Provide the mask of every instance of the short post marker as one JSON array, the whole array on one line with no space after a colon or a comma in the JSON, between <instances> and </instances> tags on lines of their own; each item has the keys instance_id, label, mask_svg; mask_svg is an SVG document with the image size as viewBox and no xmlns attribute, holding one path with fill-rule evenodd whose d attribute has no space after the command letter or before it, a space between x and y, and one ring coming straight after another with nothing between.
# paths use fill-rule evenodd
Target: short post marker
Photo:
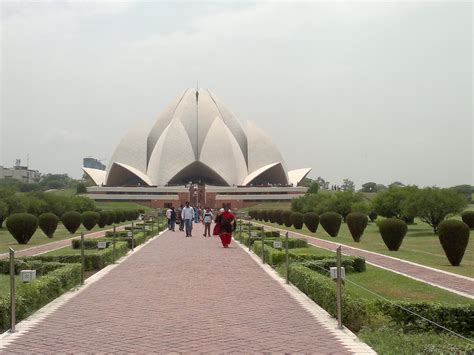
<instances>
[{"instance_id":1,"label":"short post marker","mask_svg":"<svg viewBox=\"0 0 474 355\"><path fill-rule=\"evenodd\" d=\"M342 309L341 305L342 291L342 285L341 264L341 251L342 247L340 245L336 250L337 254L337 258L336 262L337 270L336 291L336 300L337 310L338 328L341 329L343 328L342 321Z\"/></svg>"},{"instance_id":2,"label":"short post marker","mask_svg":"<svg viewBox=\"0 0 474 355\"><path fill-rule=\"evenodd\" d=\"M80 251L81 259L81 285L84 285L85 277L84 273L85 271L85 262L84 243L84 234L85 233L81 232L81 253Z\"/></svg>"},{"instance_id":3,"label":"short post marker","mask_svg":"<svg viewBox=\"0 0 474 355\"><path fill-rule=\"evenodd\" d=\"M289 250L288 252L289 246L289 233L290 232L286 231L285 236L285 266L286 280L286 284L289 284Z\"/></svg>"},{"instance_id":4,"label":"short post marker","mask_svg":"<svg viewBox=\"0 0 474 355\"><path fill-rule=\"evenodd\" d=\"M113 229L113 244L112 242L113 246L113 262L115 265L116 259L116 227L114 224Z\"/></svg>"},{"instance_id":5,"label":"short post marker","mask_svg":"<svg viewBox=\"0 0 474 355\"><path fill-rule=\"evenodd\" d=\"M10 322L10 333L14 333L15 331L16 319L16 301L15 278L15 250L9 247L10 267Z\"/></svg>"}]
</instances>

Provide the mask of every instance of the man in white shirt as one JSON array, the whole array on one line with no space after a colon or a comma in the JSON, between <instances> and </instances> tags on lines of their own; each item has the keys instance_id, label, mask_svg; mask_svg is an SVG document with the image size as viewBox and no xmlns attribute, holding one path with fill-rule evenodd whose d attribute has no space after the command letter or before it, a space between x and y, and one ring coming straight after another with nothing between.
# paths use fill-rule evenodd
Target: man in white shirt
<instances>
[{"instance_id":1,"label":"man in white shirt","mask_svg":"<svg viewBox=\"0 0 474 355\"><path fill-rule=\"evenodd\" d=\"M182 220L184 224L186 233L186 237L192 237L191 233L192 231L192 224L194 217L194 210L192 206L191 208L189 201L187 201L185 206L182 210L181 217L182 215Z\"/></svg>"}]
</instances>

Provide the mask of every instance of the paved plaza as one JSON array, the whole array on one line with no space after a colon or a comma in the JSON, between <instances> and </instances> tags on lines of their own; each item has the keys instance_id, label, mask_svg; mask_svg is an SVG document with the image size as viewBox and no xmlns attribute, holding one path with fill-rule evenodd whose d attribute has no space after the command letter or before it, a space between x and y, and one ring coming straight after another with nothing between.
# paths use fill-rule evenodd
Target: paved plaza
<instances>
[{"instance_id":1,"label":"paved plaza","mask_svg":"<svg viewBox=\"0 0 474 355\"><path fill-rule=\"evenodd\" d=\"M218 237L203 238L201 225L194 227L193 238L185 238L182 232L165 232L137 250L95 282L91 283L40 321L23 331L19 325L19 331L5 340L9 343L0 351L5 354L26 353L197 353L298 353L335 354L369 353L371 349L349 336L348 331L336 330L336 323L323 313L318 316L308 310L288 292L278 281L273 278L242 248L233 242L229 249L222 248Z\"/></svg>"}]
</instances>

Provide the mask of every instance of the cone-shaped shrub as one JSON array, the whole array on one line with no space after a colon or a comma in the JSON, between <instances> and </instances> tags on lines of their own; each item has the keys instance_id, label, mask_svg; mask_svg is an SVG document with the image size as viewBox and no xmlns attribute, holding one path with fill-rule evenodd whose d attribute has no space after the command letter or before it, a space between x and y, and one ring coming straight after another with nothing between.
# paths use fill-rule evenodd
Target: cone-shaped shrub
<instances>
[{"instance_id":1,"label":"cone-shaped shrub","mask_svg":"<svg viewBox=\"0 0 474 355\"><path fill-rule=\"evenodd\" d=\"M123 222L127 221L127 211L125 210L120 211L122 212L121 215L121 222Z\"/></svg>"},{"instance_id":2,"label":"cone-shaped shrub","mask_svg":"<svg viewBox=\"0 0 474 355\"><path fill-rule=\"evenodd\" d=\"M462 219L465 224L467 224L470 229L474 229L474 211L467 211L461 214L462 218Z\"/></svg>"},{"instance_id":3,"label":"cone-shaped shrub","mask_svg":"<svg viewBox=\"0 0 474 355\"><path fill-rule=\"evenodd\" d=\"M101 228L105 227L106 223L107 224L109 216L107 212L108 211L99 211L98 214L99 214L99 218L97 222L97 225Z\"/></svg>"},{"instance_id":4,"label":"cone-shaped shrub","mask_svg":"<svg viewBox=\"0 0 474 355\"><path fill-rule=\"evenodd\" d=\"M37 229L38 227L38 221L37 217L31 214L25 213L17 213L9 216L6 222L6 226L11 235L16 239L19 244L27 244Z\"/></svg>"},{"instance_id":5,"label":"cone-shaped shrub","mask_svg":"<svg viewBox=\"0 0 474 355\"><path fill-rule=\"evenodd\" d=\"M368 223L368 217L364 213L356 212L352 212L347 215L346 219L346 223L351 234L355 242L359 242L361 238Z\"/></svg>"},{"instance_id":6,"label":"cone-shaped shrub","mask_svg":"<svg viewBox=\"0 0 474 355\"><path fill-rule=\"evenodd\" d=\"M339 214L335 212L325 212L327 213L323 213L320 217L320 223L323 228L331 237L335 237L338 235L342 221L342 216Z\"/></svg>"},{"instance_id":7,"label":"cone-shaped shrub","mask_svg":"<svg viewBox=\"0 0 474 355\"><path fill-rule=\"evenodd\" d=\"M281 210L276 210L274 211L275 215L275 222L280 225L284 224L283 223L283 217L282 215L283 211Z\"/></svg>"},{"instance_id":8,"label":"cone-shaped shrub","mask_svg":"<svg viewBox=\"0 0 474 355\"><path fill-rule=\"evenodd\" d=\"M276 216L275 212L277 211L274 210L269 210L268 212L268 216L269 220L271 223L275 223L276 221Z\"/></svg>"},{"instance_id":9,"label":"cone-shaped shrub","mask_svg":"<svg viewBox=\"0 0 474 355\"><path fill-rule=\"evenodd\" d=\"M269 220L268 211L264 210L263 209L261 213L262 215L262 220L266 222L270 221Z\"/></svg>"},{"instance_id":10,"label":"cone-shaped shrub","mask_svg":"<svg viewBox=\"0 0 474 355\"><path fill-rule=\"evenodd\" d=\"M458 220L449 219L440 223L438 227L438 234L440 242L447 257L452 266L459 266L463 257L468 244L470 232L467 224Z\"/></svg>"},{"instance_id":11,"label":"cone-shaped shrub","mask_svg":"<svg viewBox=\"0 0 474 355\"><path fill-rule=\"evenodd\" d=\"M252 217L256 220L261 220L261 211L259 210L255 210L254 213L254 217Z\"/></svg>"},{"instance_id":12,"label":"cone-shaped shrub","mask_svg":"<svg viewBox=\"0 0 474 355\"><path fill-rule=\"evenodd\" d=\"M122 220L122 216L123 214L121 210L114 210L114 223L120 223Z\"/></svg>"},{"instance_id":13,"label":"cone-shaped shrub","mask_svg":"<svg viewBox=\"0 0 474 355\"><path fill-rule=\"evenodd\" d=\"M304 218L302 213L297 212L293 212L291 215L291 221L295 229L302 229L304 221Z\"/></svg>"},{"instance_id":14,"label":"cone-shaped shrub","mask_svg":"<svg viewBox=\"0 0 474 355\"><path fill-rule=\"evenodd\" d=\"M407 224L402 220L395 218L387 218L379 223L379 231L381 235L384 242L389 250L393 251L397 251L401 245L404 238L407 232Z\"/></svg>"},{"instance_id":15,"label":"cone-shaped shrub","mask_svg":"<svg viewBox=\"0 0 474 355\"><path fill-rule=\"evenodd\" d=\"M82 223L85 228L90 231L92 229L96 226L100 218L100 217L99 213L91 211L87 211L82 213Z\"/></svg>"},{"instance_id":16,"label":"cone-shaped shrub","mask_svg":"<svg viewBox=\"0 0 474 355\"><path fill-rule=\"evenodd\" d=\"M315 233L316 232L319 225L319 215L313 212L309 212L304 214L304 223L308 229L309 230L313 233Z\"/></svg>"},{"instance_id":17,"label":"cone-shaped shrub","mask_svg":"<svg viewBox=\"0 0 474 355\"><path fill-rule=\"evenodd\" d=\"M371 222L374 222L376 220L378 216L376 212L375 211L371 211L368 216L369 217Z\"/></svg>"},{"instance_id":18,"label":"cone-shaped shrub","mask_svg":"<svg viewBox=\"0 0 474 355\"><path fill-rule=\"evenodd\" d=\"M61 220L64 226L71 234L75 233L80 226L82 222L82 216L79 212L73 211L69 211L71 212L66 212L62 215Z\"/></svg>"},{"instance_id":19,"label":"cone-shaped shrub","mask_svg":"<svg viewBox=\"0 0 474 355\"><path fill-rule=\"evenodd\" d=\"M110 225L114 224L116 218L115 213L115 212L111 210L107 210L109 211L104 211L107 213L108 217L107 221L107 225Z\"/></svg>"},{"instance_id":20,"label":"cone-shaped shrub","mask_svg":"<svg viewBox=\"0 0 474 355\"><path fill-rule=\"evenodd\" d=\"M292 222L291 218L292 212L290 211L284 211L283 210L282 215L283 222L286 227L290 227L292 226Z\"/></svg>"},{"instance_id":21,"label":"cone-shaped shrub","mask_svg":"<svg viewBox=\"0 0 474 355\"><path fill-rule=\"evenodd\" d=\"M51 213L44 213L39 216L38 220L38 224L40 228L43 232L48 238L53 238L54 232L56 231L59 221L59 219L55 214Z\"/></svg>"}]
</instances>

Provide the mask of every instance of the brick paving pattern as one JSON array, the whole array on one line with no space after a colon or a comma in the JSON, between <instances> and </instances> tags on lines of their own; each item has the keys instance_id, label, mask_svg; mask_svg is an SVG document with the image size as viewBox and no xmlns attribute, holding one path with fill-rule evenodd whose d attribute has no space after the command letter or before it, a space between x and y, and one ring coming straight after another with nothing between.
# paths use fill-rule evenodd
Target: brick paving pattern
<instances>
[{"instance_id":1,"label":"brick paving pattern","mask_svg":"<svg viewBox=\"0 0 474 355\"><path fill-rule=\"evenodd\" d=\"M364 250L343 245L342 252L347 255L364 257L370 263L408 275L429 283L453 290L461 292L474 298L474 278L470 279L452 274L448 274L444 272L407 262L382 255L369 252ZM316 246L335 251L339 244L312 237L302 234L293 232L289 232L289 237L304 237L308 239L308 243ZM264 227L269 230L281 230L281 229L268 226Z\"/></svg>"},{"instance_id":2,"label":"brick paving pattern","mask_svg":"<svg viewBox=\"0 0 474 355\"><path fill-rule=\"evenodd\" d=\"M130 256L102 278L88 287L8 345L3 353L109 353L113 352L128 353L196 353L200 352L217 353L295 353L350 354L350 350L297 302L274 280L267 274L239 247L232 243L229 249L223 249L217 237L202 238L202 226L193 230L194 236L186 239L181 232L166 232Z\"/></svg>"},{"instance_id":3,"label":"brick paving pattern","mask_svg":"<svg viewBox=\"0 0 474 355\"><path fill-rule=\"evenodd\" d=\"M20 250L15 252L15 257L20 257L31 256L41 254L50 251L62 248L71 245L71 240L80 238L80 235L66 239L57 241L56 241L26 249ZM101 231L85 234L85 238L94 239L99 238L105 236L105 231L112 231L112 229L108 229ZM0 256L0 260L4 259L9 257L9 253L2 253ZM125 226L116 227L116 231L124 230Z\"/></svg>"}]
</instances>

